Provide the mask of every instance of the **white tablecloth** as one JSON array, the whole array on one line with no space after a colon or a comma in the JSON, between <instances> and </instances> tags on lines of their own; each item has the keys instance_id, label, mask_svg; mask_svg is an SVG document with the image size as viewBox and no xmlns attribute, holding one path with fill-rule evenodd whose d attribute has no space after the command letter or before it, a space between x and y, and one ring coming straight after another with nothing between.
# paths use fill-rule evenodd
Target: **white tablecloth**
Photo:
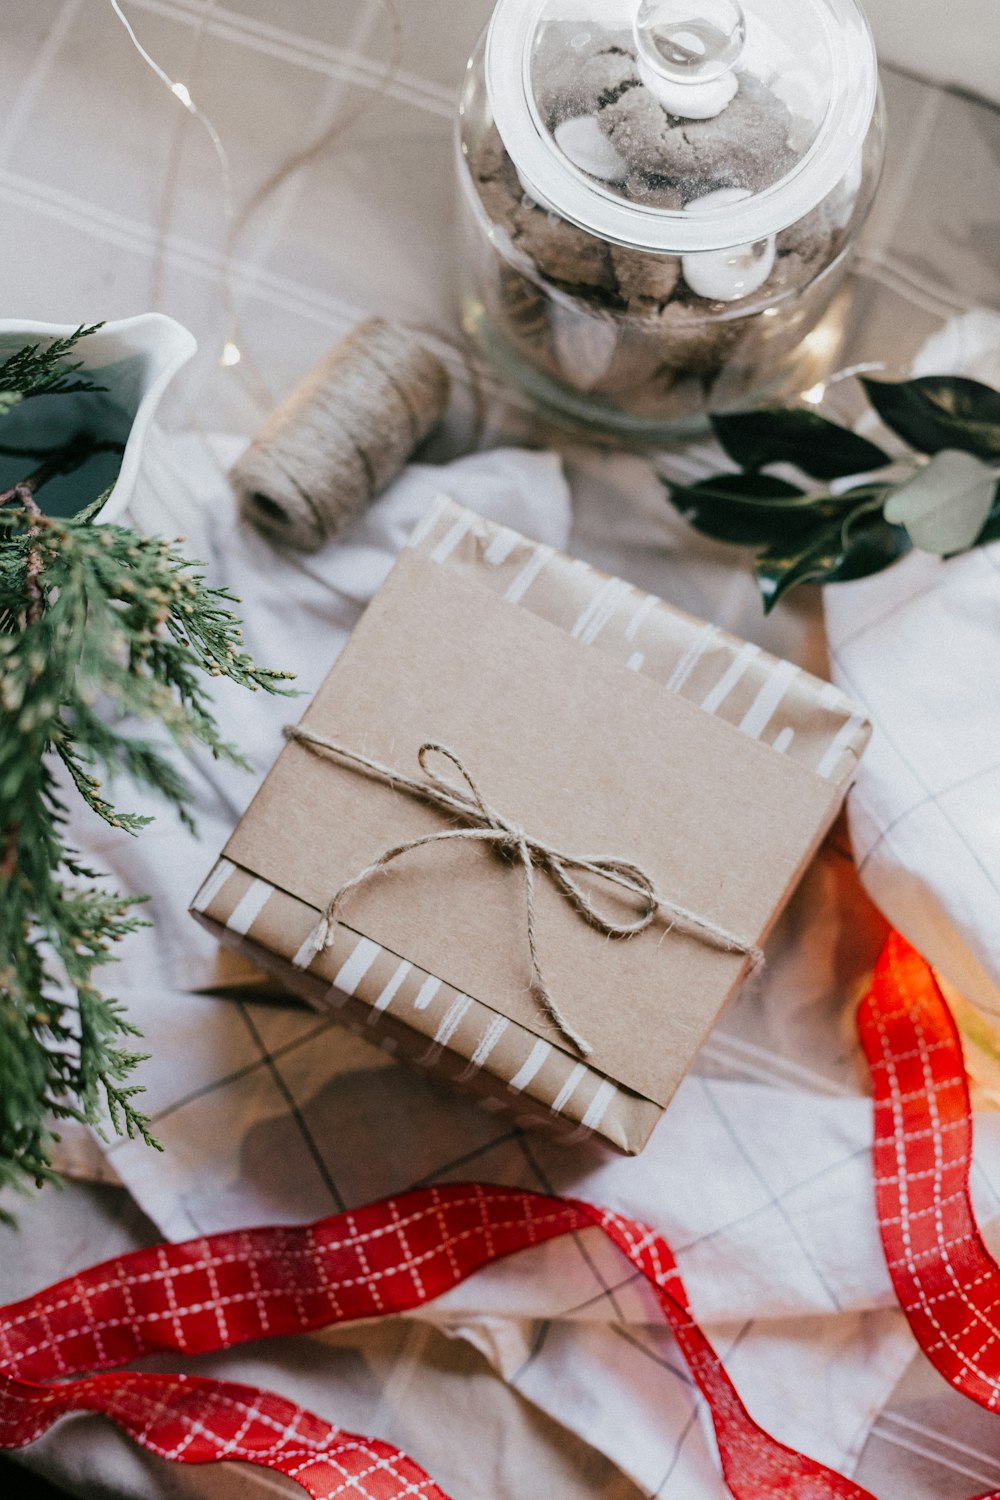
<instances>
[{"instance_id":1,"label":"white tablecloth","mask_svg":"<svg viewBox=\"0 0 1000 1500\"><path fill-rule=\"evenodd\" d=\"M249 1218L309 1217L433 1172L555 1183L661 1218L681 1251L694 1298L762 1419L825 1458L854 1461L874 1420L860 1475L884 1496L939 1497L1000 1484L994 1443L971 1412L916 1370L895 1402L885 1405L911 1349L890 1297L869 1211L868 1114L846 1011L849 994L878 943L879 928L842 855L832 846L816 866L778 935L767 978L729 1010L649 1154L614 1168L505 1139L486 1115L443 1101L363 1048L295 1010L188 995L133 958L120 986L146 1022L155 1056L144 1074L167 1159L124 1145L110 1159L157 1226L141 1219L120 1190L77 1187L28 1207L19 1239L5 1236L0 1295L11 1298L126 1244ZM273 399L367 310L427 325L459 382L452 418L427 457L448 460L469 442L472 410L465 361L453 352L450 118L463 63L489 8L486 1L407 0L402 63L384 98L377 94L389 29L379 2L136 0L128 7L144 43L210 114L228 145L240 204L300 145L363 104L352 129L252 215L226 263L218 168L206 137L142 64L107 6L91 0L14 0L0 21L0 189L11 224L2 272L5 314L65 321L163 308L193 327L203 347L166 411L175 438L163 454L209 491L219 479L199 432L251 433ZM322 1412L407 1445L457 1496L512 1497L544 1482L561 1495L649 1493L712 1500L721 1493L689 1389L675 1375L672 1350L614 1264L537 1261L501 1278L481 1278L425 1324L248 1351L211 1364L291 1393ZM1000 128L989 110L891 72L886 79L893 129L886 183L866 241L850 338L851 357L906 365L943 320L978 303L1000 304L1000 279L988 213ZM573 499L571 545L579 554L775 650L822 669L826 649L817 599L800 598L764 622L744 559L691 536L667 506L646 462L561 446ZM97 1422L66 1426L27 1456L82 1492L214 1495L270 1485L258 1472L174 1471L136 1454ZM352 623L367 587L347 554L297 569L291 599L331 641ZM488 384L488 442L549 440L521 403ZM364 1125L391 1096L417 1147L398 1157ZM1000 1203L995 1126L981 1133L980 1206L989 1218ZM219 569L268 573L268 549L248 536L218 552ZM250 789L216 782L202 789L210 824L234 816ZM146 836L146 855L107 848L105 859L141 888L159 830ZM187 888L161 898L161 932L182 934ZM273 725L266 717L247 729L262 770ZM682 1172L674 1143L695 1140L697 1171ZM220 369L218 353L231 336L244 352L240 365ZM215 540L228 537L222 503L212 506ZM538 482L558 498L560 480L550 467ZM558 499L540 525L565 526ZM522 482L513 479L498 504L516 503ZM882 20L890 35L899 3Z\"/></svg>"}]
</instances>

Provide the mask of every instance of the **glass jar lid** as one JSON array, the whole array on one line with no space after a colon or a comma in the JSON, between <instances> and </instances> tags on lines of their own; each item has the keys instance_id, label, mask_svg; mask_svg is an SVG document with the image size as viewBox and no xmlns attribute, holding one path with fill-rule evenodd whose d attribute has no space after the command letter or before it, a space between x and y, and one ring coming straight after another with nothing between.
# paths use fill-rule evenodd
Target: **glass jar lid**
<instances>
[{"instance_id":1,"label":"glass jar lid","mask_svg":"<svg viewBox=\"0 0 1000 1500\"><path fill-rule=\"evenodd\" d=\"M857 0L498 0L486 41L486 79L496 127L529 195L587 231L619 244L670 253L723 249L764 239L798 221L832 191L856 162L872 119L878 88L874 43Z\"/></svg>"}]
</instances>

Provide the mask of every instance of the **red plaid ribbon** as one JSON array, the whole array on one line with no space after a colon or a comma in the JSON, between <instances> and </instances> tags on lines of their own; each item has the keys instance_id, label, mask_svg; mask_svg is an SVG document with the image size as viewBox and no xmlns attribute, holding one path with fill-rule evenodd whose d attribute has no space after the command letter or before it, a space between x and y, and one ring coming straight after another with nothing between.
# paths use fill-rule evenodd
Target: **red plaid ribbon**
<instances>
[{"instance_id":1,"label":"red plaid ribbon","mask_svg":"<svg viewBox=\"0 0 1000 1500\"><path fill-rule=\"evenodd\" d=\"M143 1373L101 1374L155 1351L196 1354L354 1320L399 1314L429 1302L486 1265L544 1241L592 1227L600 1228L649 1281L713 1418L726 1483L736 1500L874 1500L860 1486L764 1433L749 1416L713 1349L692 1317L669 1246L654 1229L592 1205L477 1183L419 1190L300 1228L263 1228L156 1247L104 1263L0 1312L0 1448L19 1448L38 1438L59 1416L78 1411L102 1412L148 1450L185 1464L239 1460L280 1471L318 1500L349 1494L357 1500L447 1499L418 1465L389 1444L345 1433L282 1397L231 1382ZM957 1032L930 969L900 937L891 938L858 1019L876 1088L875 1169L883 1240L895 1286L919 1343L957 1389L992 1410L1000 1399L1000 1274L977 1233L968 1194L972 1121Z\"/></svg>"},{"instance_id":2,"label":"red plaid ribbon","mask_svg":"<svg viewBox=\"0 0 1000 1500\"><path fill-rule=\"evenodd\" d=\"M859 1030L873 1076L875 1099L874 1164L877 1208L884 1250L896 1292L920 1347L941 1374L960 1392L992 1412L1000 1406L1000 1268L987 1250L975 1220L969 1192L972 1151L972 1114L960 1039L952 1016L929 966L901 936L893 933L880 959L874 982L859 1011Z\"/></svg>"}]
</instances>

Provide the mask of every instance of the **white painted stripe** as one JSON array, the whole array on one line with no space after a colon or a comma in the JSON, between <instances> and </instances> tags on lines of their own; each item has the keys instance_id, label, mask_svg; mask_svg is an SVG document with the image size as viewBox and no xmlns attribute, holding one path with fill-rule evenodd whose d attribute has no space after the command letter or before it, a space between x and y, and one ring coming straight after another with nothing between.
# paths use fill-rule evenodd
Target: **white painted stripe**
<instances>
[{"instance_id":1,"label":"white painted stripe","mask_svg":"<svg viewBox=\"0 0 1000 1500\"><path fill-rule=\"evenodd\" d=\"M340 1009L346 1004L349 997L346 993L338 989L335 983L328 988L325 998L325 1002L328 1007L332 1009Z\"/></svg>"},{"instance_id":2,"label":"white painted stripe","mask_svg":"<svg viewBox=\"0 0 1000 1500\"><path fill-rule=\"evenodd\" d=\"M348 995L355 996L358 985L384 950L379 945L368 938L362 937L353 950L350 956L336 975L334 981L334 987Z\"/></svg>"},{"instance_id":3,"label":"white painted stripe","mask_svg":"<svg viewBox=\"0 0 1000 1500\"><path fill-rule=\"evenodd\" d=\"M582 1128L589 1130L596 1130L602 1122L610 1105L618 1092L616 1086L606 1079L601 1083L582 1120Z\"/></svg>"},{"instance_id":4,"label":"white painted stripe","mask_svg":"<svg viewBox=\"0 0 1000 1500\"><path fill-rule=\"evenodd\" d=\"M473 1003L471 997L460 993L443 1018L434 1037L434 1043L442 1047L447 1046Z\"/></svg>"},{"instance_id":5,"label":"white painted stripe","mask_svg":"<svg viewBox=\"0 0 1000 1500\"><path fill-rule=\"evenodd\" d=\"M309 932L292 960L293 967L300 970L305 970L309 968L313 960L317 956L316 937L319 927L318 923Z\"/></svg>"},{"instance_id":6,"label":"white painted stripe","mask_svg":"<svg viewBox=\"0 0 1000 1500\"><path fill-rule=\"evenodd\" d=\"M817 768L817 774L831 780L842 757L859 733L866 721L861 714L852 714L851 718L846 722L833 741Z\"/></svg>"},{"instance_id":7,"label":"white painted stripe","mask_svg":"<svg viewBox=\"0 0 1000 1500\"><path fill-rule=\"evenodd\" d=\"M542 1040L537 1040L534 1045L528 1057L525 1062L509 1084L510 1092L520 1093L535 1077L551 1053L553 1049L551 1044Z\"/></svg>"},{"instance_id":8,"label":"white painted stripe","mask_svg":"<svg viewBox=\"0 0 1000 1500\"><path fill-rule=\"evenodd\" d=\"M274 892L274 888L264 881L256 879L237 905L226 924L227 929L238 935L247 935L256 919Z\"/></svg>"},{"instance_id":9,"label":"white painted stripe","mask_svg":"<svg viewBox=\"0 0 1000 1500\"><path fill-rule=\"evenodd\" d=\"M412 963L404 960L399 965L379 995L368 1018L368 1025L375 1025L381 1013L387 1011L405 979L412 969Z\"/></svg>"},{"instance_id":10,"label":"white painted stripe","mask_svg":"<svg viewBox=\"0 0 1000 1500\"><path fill-rule=\"evenodd\" d=\"M605 581L588 600L572 627L571 634L574 639L578 639L592 618L603 588L608 587Z\"/></svg>"},{"instance_id":11,"label":"white painted stripe","mask_svg":"<svg viewBox=\"0 0 1000 1500\"><path fill-rule=\"evenodd\" d=\"M630 641L635 639L641 627L650 613L658 607L661 601L654 596L646 595L642 602L625 629L625 639Z\"/></svg>"},{"instance_id":12,"label":"white painted stripe","mask_svg":"<svg viewBox=\"0 0 1000 1500\"><path fill-rule=\"evenodd\" d=\"M723 703L743 678L753 662L760 654L760 647L749 643L742 646L721 679L702 701L702 709L711 714L716 713Z\"/></svg>"},{"instance_id":13,"label":"white painted stripe","mask_svg":"<svg viewBox=\"0 0 1000 1500\"><path fill-rule=\"evenodd\" d=\"M505 1017L496 1015L489 1024L466 1067L456 1078L456 1083L467 1083L482 1067L500 1039L509 1027L510 1023Z\"/></svg>"},{"instance_id":14,"label":"white painted stripe","mask_svg":"<svg viewBox=\"0 0 1000 1500\"><path fill-rule=\"evenodd\" d=\"M666 684L667 690L674 693L680 693L700 660L718 635L718 629L714 625L705 624L689 647Z\"/></svg>"},{"instance_id":15,"label":"white painted stripe","mask_svg":"<svg viewBox=\"0 0 1000 1500\"><path fill-rule=\"evenodd\" d=\"M581 634L580 638L584 644L592 645L610 622L625 598L633 592L631 586L620 580L612 579L599 593L595 601L595 608L591 620Z\"/></svg>"},{"instance_id":16,"label":"white painted stripe","mask_svg":"<svg viewBox=\"0 0 1000 1500\"><path fill-rule=\"evenodd\" d=\"M551 1105L551 1112L557 1114L561 1112L577 1087L589 1071L586 1065L579 1062L573 1069Z\"/></svg>"},{"instance_id":17,"label":"white painted stripe","mask_svg":"<svg viewBox=\"0 0 1000 1500\"><path fill-rule=\"evenodd\" d=\"M442 563L450 556L472 527L475 518L470 511L458 517L450 529L434 548L430 554L430 560L436 563Z\"/></svg>"},{"instance_id":18,"label":"white painted stripe","mask_svg":"<svg viewBox=\"0 0 1000 1500\"><path fill-rule=\"evenodd\" d=\"M607 611L606 619L600 624L601 631L609 624L618 613L624 604L633 597L636 591L631 584L618 579L619 588L612 604ZM591 635L587 643L591 643L596 639L596 635Z\"/></svg>"},{"instance_id":19,"label":"white painted stripe","mask_svg":"<svg viewBox=\"0 0 1000 1500\"><path fill-rule=\"evenodd\" d=\"M429 1005L442 986L442 981L432 976L428 976L422 985L414 1001L415 1010L424 1011Z\"/></svg>"},{"instance_id":20,"label":"white painted stripe","mask_svg":"<svg viewBox=\"0 0 1000 1500\"><path fill-rule=\"evenodd\" d=\"M498 566L506 561L522 539L519 533L506 527L498 529L485 551L484 558L487 563L492 566Z\"/></svg>"},{"instance_id":21,"label":"white painted stripe","mask_svg":"<svg viewBox=\"0 0 1000 1500\"><path fill-rule=\"evenodd\" d=\"M192 910L203 913L212 903L236 868L232 862L224 858L219 860L202 885L192 903Z\"/></svg>"},{"instance_id":22,"label":"white painted stripe","mask_svg":"<svg viewBox=\"0 0 1000 1500\"><path fill-rule=\"evenodd\" d=\"M504 596L507 601L513 603L520 603L540 574L555 554L555 549L547 544L540 544L535 547L531 557L522 570L511 583Z\"/></svg>"},{"instance_id":23,"label":"white painted stripe","mask_svg":"<svg viewBox=\"0 0 1000 1500\"><path fill-rule=\"evenodd\" d=\"M780 661L771 673L739 725L740 731L758 740L799 673L798 666L786 661Z\"/></svg>"},{"instance_id":24,"label":"white painted stripe","mask_svg":"<svg viewBox=\"0 0 1000 1500\"><path fill-rule=\"evenodd\" d=\"M629 670L636 671L641 670L645 660L644 654L640 652L635 652L629 659L627 665Z\"/></svg>"},{"instance_id":25,"label":"white painted stripe","mask_svg":"<svg viewBox=\"0 0 1000 1500\"><path fill-rule=\"evenodd\" d=\"M444 512L452 503L449 497L443 494L435 497L428 507L420 521L414 527L409 537L406 545L411 548L419 547L431 533Z\"/></svg>"},{"instance_id":26,"label":"white painted stripe","mask_svg":"<svg viewBox=\"0 0 1000 1500\"><path fill-rule=\"evenodd\" d=\"M489 1024L470 1061L471 1066L477 1069L482 1067L501 1038L509 1028L510 1022L506 1017L498 1015Z\"/></svg>"},{"instance_id":27,"label":"white painted stripe","mask_svg":"<svg viewBox=\"0 0 1000 1500\"><path fill-rule=\"evenodd\" d=\"M793 742L795 737L795 731L790 727L785 727L776 738L772 747L778 754L786 754Z\"/></svg>"},{"instance_id":28,"label":"white painted stripe","mask_svg":"<svg viewBox=\"0 0 1000 1500\"><path fill-rule=\"evenodd\" d=\"M571 634L573 638L582 640L586 644L592 644L607 623L623 596L631 592L631 586L614 577L603 581L597 588L572 627Z\"/></svg>"}]
</instances>

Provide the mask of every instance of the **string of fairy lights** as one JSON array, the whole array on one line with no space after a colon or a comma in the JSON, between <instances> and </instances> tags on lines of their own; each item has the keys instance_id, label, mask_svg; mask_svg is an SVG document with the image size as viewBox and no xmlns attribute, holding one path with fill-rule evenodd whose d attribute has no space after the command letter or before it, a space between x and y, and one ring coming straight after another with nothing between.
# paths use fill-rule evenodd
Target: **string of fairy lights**
<instances>
[{"instance_id":1,"label":"string of fairy lights","mask_svg":"<svg viewBox=\"0 0 1000 1500\"><path fill-rule=\"evenodd\" d=\"M223 211L226 227L226 243L221 280L232 332L237 324L235 301L232 288L229 262L231 233L236 217L233 177L230 159L218 130L210 117L197 104L185 82L173 79L144 46L118 0L108 0L113 12L125 30L133 47L145 64L198 123L208 137L219 168ZM242 351L233 337L227 337L223 345L219 362L224 368L238 364L242 357Z\"/></svg>"},{"instance_id":2,"label":"string of fairy lights","mask_svg":"<svg viewBox=\"0 0 1000 1500\"><path fill-rule=\"evenodd\" d=\"M233 258L236 241L248 221L287 179L314 161L371 107L379 95L378 87L345 112L313 141L289 157L253 194L244 208L238 212L231 161L221 135L209 114L197 103L188 84L172 76L144 45L119 0L109 0L111 9L141 60L207 135L216 161L219 175L224 232L219 279L228 322L227 332L219 356L219 363L223 368L233 367L248 359L248 352L239 334L239 316L233 276ZM402 24L395 0L377 0L377 5L387 16L390 27L390 41L382 78L383 85L389 82L399 65ZM212 8L210 2L203 16L202 25L206 25Z\"/></svg>"},{"instance_id":3,"label":"string of fairy lights","mask_svg":"<svg viewBox=\"0 0 1000 1500\"><path fill-rule=\"evenodd\" d=\"M109 0L110 7L140 59L207 135L218 167L225 230L220 261L219 279L228 325L218 358L219 365L228 369L246 361L252 373L257 373L242 338L232 269L235 243L249 219L287 178L312 162L359 119L377 97L377 90L327 128L317 139L290 157L256 190L240 213L237 209L231 161L222 138L211 117L197 103L188 84L172 77L143 44L119 0ZM802 400L816 408L828 407L839 386L858 374L884 371L884 363L868 363L839 370L803 392ZM375 0L390 21L391 39L382 82L388 83L399 65L402 23L396 0ZM207 25L214 0L209 0L201 25ZM822 324L810 337L821 338L827 332Z\"/></svg>"}]
</instances>

